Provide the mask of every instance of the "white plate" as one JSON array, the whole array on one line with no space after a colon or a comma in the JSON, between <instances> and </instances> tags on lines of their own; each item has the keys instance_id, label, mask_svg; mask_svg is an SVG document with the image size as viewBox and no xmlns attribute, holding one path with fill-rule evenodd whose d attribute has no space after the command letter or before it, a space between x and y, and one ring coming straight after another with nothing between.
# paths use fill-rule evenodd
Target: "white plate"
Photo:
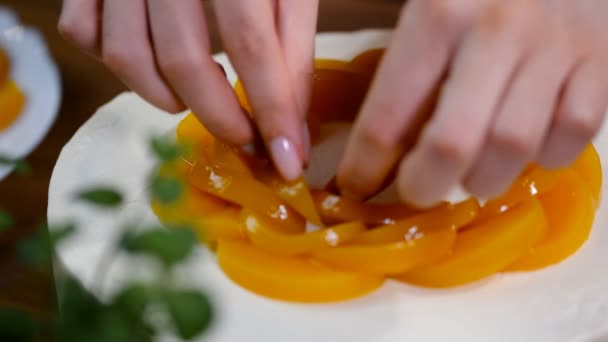
<instances>
[{"instance_id":1,"label":"white plate","mask_svg":"<svg viewBox=\"0 0 608 342\"><path fill-rule=\"evenodd\" d=\"M59 107L61 96L61 86L60 77L56 66L48 51L45 41L41 34L34 29L22 25L14 13L8 9L0 6L0 47L7 52L11 61L11 71L10 76L26 94L26 104L24 110L12 126L0 133L0 154L13 158L22 158L28 155L42 141L55 120ZM11 167L0 167L0 180L10 173Z\"/></svg>"},{"instance_id":2,"label":"white plate","mask_svg":"<svg viewBox=\"0 0 608 342\"><path fill-rule=\"evenodd\" d=\"M269 300L242 289L227 279L218 267L212 254L201 247L180 272L181 279L207 290L214 298L219 314L212 331L201 340L219 342L251 341L278 342L325 342L468 341L492 342L511 341L533 342L554 341L608 341L608 335L608 223L608 202L602 201L590 239L578 253L557 266L531 273L500 275L477 284L451 290L435 291L411 287L389 281L379 290L368 296L345 303L324 305L301 305ZM93 272L105 249L118 235L117 224L130 220L137 222L157 222L145 199L144 179L154 164L145 144L149 135L172 131L182 116L171 116L155 109L133 94L123 94L97 112L77 133L62 151L51 180L49 195L48 217L52 223L74 218L82 225L80 232L60 247L58 254L61 262L89 288L96 288ZM321 34L317 40L317 54L324 57L349 58L367 48L385 45L388 33L379 31L364 31L353 33ZM127 194L127 206L118 213L108 214L75 204L72 200L73 193L80 187L107 183L121 189ZM147 276L151 269L144 261L127 259L121 256L108 274L106 295L129 277ZM605 166L604 178L608 180L608 130L604 130L595 142ZM216 57L223 63L234 82L234 74L223 54ZM608 185L603 185L603 192L608 194Z\"/></svg>"}]
</instances>

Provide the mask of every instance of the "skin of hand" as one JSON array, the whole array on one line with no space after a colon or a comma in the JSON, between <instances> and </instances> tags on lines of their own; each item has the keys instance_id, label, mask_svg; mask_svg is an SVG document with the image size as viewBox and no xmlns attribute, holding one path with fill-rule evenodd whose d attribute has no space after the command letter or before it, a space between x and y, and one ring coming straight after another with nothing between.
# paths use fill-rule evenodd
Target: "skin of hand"
<instances>
[{"instance_id":1,"label":"skin of hand","mask_svg":"<svg viewBox=\"0 0 608 342\"><path fill-rule=\"evenodd\" d=\"M345 194L361 198L375 194L392 175L402 200L421 207L430 206L438 202L456 185L461 184L472 194L489 197L503 193L529 162L536 162L548 168L557 168L571 163L601 128L608 104L608 2L599 0L412 0L405 5L398 25L355 124L338 171L337 184ZM424 115L424 109L430 101L437 100L434 110Z\"/></svg>"},{"instance_id":2,"label":"skin of hand","mask_svg":"<svg viewBox=\"0 0 608 342\"><path fill-rule=\"evenodd\" d=\"M132 90L154 105L169 112L176 113L189 107L213 134L223 141L251 152L259 132L277 168L285 179L293 179L300 175L309 153L309 135L305 122L314 69L314 43L318 6L318 0L211 0L224 48L243 83L253 109L251 117L241 108L233 91L221 70L212 59L205 13L206 8L201 0L64 0L58 28L65 38L103 63Z\"/></svg>"}]
</instances>

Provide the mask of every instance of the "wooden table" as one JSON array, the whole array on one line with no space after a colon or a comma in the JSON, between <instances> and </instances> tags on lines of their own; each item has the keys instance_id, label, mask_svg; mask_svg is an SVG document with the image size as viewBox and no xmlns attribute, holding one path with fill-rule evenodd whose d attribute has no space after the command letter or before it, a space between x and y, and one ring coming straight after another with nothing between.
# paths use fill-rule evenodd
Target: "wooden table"
<instances>
[{"instance_id":1,"label":"wooden table","mask_svg":"<svg viewBox=\"0 0 608 342\"><path fill-rule=\"evenodd\" d=\"M35 26L45 35L51 51L59 66L63 83L63 102L56 122L48 135L39 147L27 158L33 169L32 174L26 178L12 175L0 182L0 207L12 213L17 223L16 229L0 234L0 307L12 307L23 308L46 316L54 314L55 298L51 272L35 272L18 260L16 246L19 241L36 233L46 216L48 186L53 167L62 147L98 107L125 89L114 77L95 61L83 55L60 38L56 31L56 24L60 9L61 0L2 0L2 5L12 7L27 25ZM372 27L392 27L396 21L401 1L389 0L321 0L320 8L319 31L341 31ZM214 51L219 51L221 47L216 34L212 29Z\"/></svg>"}]
</instances>

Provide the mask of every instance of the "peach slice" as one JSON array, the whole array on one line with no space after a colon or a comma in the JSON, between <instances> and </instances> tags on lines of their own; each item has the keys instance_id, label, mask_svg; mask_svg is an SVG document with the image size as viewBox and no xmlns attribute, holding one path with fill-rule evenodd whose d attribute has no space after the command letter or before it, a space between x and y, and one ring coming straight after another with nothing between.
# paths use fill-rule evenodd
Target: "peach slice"
<instances>
[{"instance_id":1,"label":"peach slice","mask_svg":"<svg viewBox=\"0 0 608 342\"><path fill-rule=\"evenodd\" d=\"M349 68L355 72L359 73L370 79L373 78L378 66L381 61L384 54L385 50L384 48L377 48L368 50L360 54L351 60L348 64Z\"/></svg>"},{"instance_id":2,"label":"peach slice","mask_svg":"<svg viewBox=\"0 0 608 342\"><path fill-rule=\"evenodd\" d=\"M333 223L349 221L362 221L366 224L372 225L389 224L401 219L411 216L419 211L404 204L375 204L357 201L320 190L312 190L312 194L316 207L322 218L326 223Z\"/></svg>"},{"instance_id":3,"label":"peach slice","mask_svg":"<svg viewBox=\"0 0 608 342\"><path fill-rule=\"evenodd\" d=\"M592 144L589 144L586 148L573 164L572 169L579 174L584 182L589 188L593 197L595 202L595 207L599 202L602 183L602 170L600 158L596 150Z\"/></svg>"},{"instance_id":4,"label":"peach slice","mask_svg":"<svg viewBox=\"0 0 608 342\"><path fill-rule=\"evenodd\" d=\"M287 234L281 233L281 229L275 227L272 221L260 215L243 208L242 219L245 223L247 235L254 246L269 252L284 255L299 255L308 253L330 247L335 247L351 240L358 234L365 231L365 226L360 222L350 222L326 228L311 232L307 232L299 234Z\"/></svg>"},{"instance_id":5,"label":"peach slice","mask_svg":"<svg viewBox=\"0 0 608 342\"><path fill-rule=\"evenodd\" d=\"M378 244L393 242L406 241L421 237L439 230L448 229L456 231L474 220L479 210L479 205L476 199L471 199L455 204L443 205L434 209L429 210L404 219L399 220L394 223L373 228L359 235L353 239L352 243L361 245Z\"/></svg>"},{"instance_id":6,"label":"peach slice","mask_svg":"<svg viewBox=\"0 0 608 342\"><path fill-rule=\"evenodd\" d=\"M461 285L484 278L502 270L526 253L544 236L547 226L542 207L538 199L532 198L510 209L498 216L492 218L470 229L458 234L452 255L438 263L418 268L395 278L398 280L426 287L440 288Z\"/></svg>"},{"instance_id":7,"label":"peach slice","mask_svg":"<svg viewBox=\"0 0 608 342\"><path fill-rule=\"evenodd\" d=\"M219 239L217 251L219 265L227 276L239 285L253 292L267 297L294 302L333 302L346 300L358 297L368 293L379 287L384 281L384 277L335 270L306 258L296 257L279 257L257 249L246 242Z\"/></svg>"},{"instance_id":8,"label":"peach slice","mask_svg":"<svg viewBox=\"0 0 608 342\"><path fill-rule=\"evenodd\" d=\"M304 223L297 213L293 211L290 207L276 196L274 192L265 185L251 176L243 174L234 174L209 161L206 156L202 155L200 159L195 163L188 177L190 184L199 189L207 193L227 201L241 206L247 208L275 219L285 232L290 233L298 233L304 231Z\"/></svg>"},{"instance_id":9,"label":"peach slice","mask_svg":"<svg viewBox=\"0 0 608 342\"><path fill-rule=\"evenodd\" d=\"M394 275L406 272L417 266L433 263L446 256L451 252L457 234L450 226L436 231L418 235L412 234L410 238L403 241L385 244L363 245L350 245L326 249L312 253L314 258L331 266L341 269L368 274Z\"/></svg>"},{"instance_id":10,"label":"peach slice","mask_svg":"<svg viewBox=\"0 0 608 342\"><path fill-rule=\"evenodd\" d=\"M192 111L183 118L177 126L176 132L177 142L181 144L188 145L195 147L202 145L211 145L215 139L202 123L198 119Z\"/></svg>"},{"instance_id":11,"label":"peach slice","mask_svg":"<svg viewBox=\"0 0 608 342\"><path fill-rule=\"evenodd\" d=\"M300 177L294 181L288 182L284 181L273 169L267 169L262 172L257 174L259 180L274 190L275 194L306 219L317 226L322 227L323 224L317 210L309 188L303 177Z\"/></svg>"},{"instance_id":12,"label":"peach slice","mask_svg":"<svg viewBox=\"0 0 608 342\"><path fill-rule=\"evenodd\" d=\"M11 126L16 120L24 109L26 99L24 94L19 88L16 83L12 81L8 81L2 88L0 85L0 132Z\"/></svg>"},{"instance_id":13,"label":"peach slice","mask_svg":"<svg viewBox=\"0 0 608 342\"><path fill-rule=\"evenodd\" d=\"M559 185L539 197L549 226L547 235L539 244L534 246L530 251L508 267L508 271L523 271L537 269L560 262L577 251L584 243L588 237L592 226L594 214L594 201L593 196L578 174L572 171L562 173L558 181Z\"/></svg>"},{"instance_id":14,"label":"peach slice","mask_svg":"<svg viewBox=\"0 0 608 342\"><path fill-rule=\"evenodd\" d=\"M545 193L556 185L560 175L565 169L553 170L549 170L536 166L529 166L527 170L519 177L514 182L506 193L498 197L489 200L483 207L476 222L480 222L500 214L512 207L528 199Z\"/></svg>"}]
</instances>

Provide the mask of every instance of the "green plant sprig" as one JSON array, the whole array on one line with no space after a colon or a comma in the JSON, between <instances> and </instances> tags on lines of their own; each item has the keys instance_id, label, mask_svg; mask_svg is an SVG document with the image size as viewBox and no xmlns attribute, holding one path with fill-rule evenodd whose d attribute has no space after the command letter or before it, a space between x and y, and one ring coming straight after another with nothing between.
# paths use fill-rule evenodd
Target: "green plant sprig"
<instances>
[{"instance_id":1,"label":"green plant sprig","mask_svg":"<svg viewBox=\"0 0 608 342\"><path fill-rule=\"evenodd\" d=\"M106 301L100 301L100 293L91 292L83 287L75 277L66 275L58 285L60 295L59 312L52 328L57 341L63 342L98 341L114 341L119 342L150 341L164 328L149 320L149 311L160 309L171 324L176 335L185 340L189 340L203 333L210 326L213 316L213 306L208 296L200 289L178 286L173 281L175 268L187 259L198 245L196 235L188 226L172 227L150 226L140 230L133 226L126 226L121 237L111 248L107 265L100 267L100 279L106 274L115 255L122 252L132 255L144 256L157 261L162 267L157 277L149 281L131 281L119 289ZM153 138L150 142L150 148L160 164L148 179L150 199L166 204L177 202L183 193L183 186L176 174L160 171L160 166L176 162L186 149L165 138ZM20 255L33 267L41 269L49 265L57 246L77 231L78 227L72 223L43 229L38 234L22 242L18 247ZM114 188L102 186L83 189L75 194L74 200L103 210L110 216L124 204L124 195ZM4 326L11 327L18 333L31 333L39 330L31 328L36 325L20 312L0 312L0 319L8 324L0 324L0 338ZM0 230L14 226L14 221L8 213L0 209ZM6 159L0 159L0 164L10 162Z\"/></svg>"}]
</instances>

